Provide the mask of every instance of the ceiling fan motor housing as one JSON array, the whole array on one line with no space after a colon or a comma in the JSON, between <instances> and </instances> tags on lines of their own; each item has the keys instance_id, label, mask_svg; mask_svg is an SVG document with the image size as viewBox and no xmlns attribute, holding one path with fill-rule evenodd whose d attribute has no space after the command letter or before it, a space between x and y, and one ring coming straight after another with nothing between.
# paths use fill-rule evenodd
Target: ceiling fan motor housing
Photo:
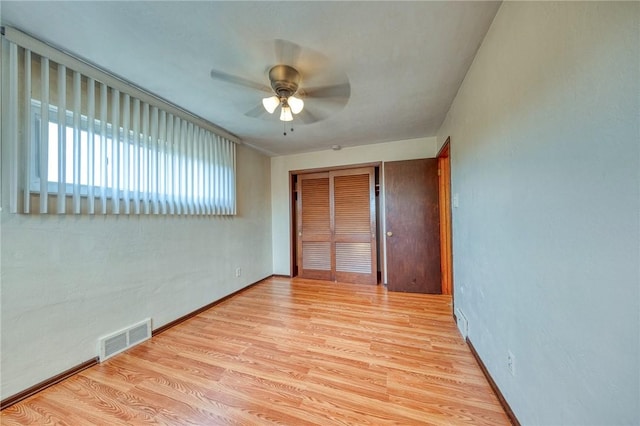
<instances>
[{"instance_id":1,"label":"ceiling fan motor housing","mask_svg":"<svg viewBox=\"0 0 640 426\"><path fill-rule=\"evenodd\" d=\"M287 65L276 65L269 70L269 77L271 84L271 86L279 98L287 98L295 94L298 89L300 81L300 75L298 71L292 67Z\"/></svg>"}]
</instances>

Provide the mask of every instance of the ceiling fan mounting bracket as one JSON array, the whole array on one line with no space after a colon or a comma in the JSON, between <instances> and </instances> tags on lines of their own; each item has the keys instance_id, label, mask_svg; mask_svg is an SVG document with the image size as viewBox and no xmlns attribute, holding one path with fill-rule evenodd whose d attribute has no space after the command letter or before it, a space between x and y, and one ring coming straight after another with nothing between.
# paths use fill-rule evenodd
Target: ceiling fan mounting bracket
<instances>
[{"instance_id":1,"label":"ceiling fan mounting bracket","mask_svg":"<svg viewBox=\"0 0 640 426\"><path fill-rule=\"evenodd\" d=\"M269 77L272 88L278 97L286 99L293 95L297 92L301 79L298 71L292 67L287 65L276 65L269 70Z\"/></svg>"}]
</instances>

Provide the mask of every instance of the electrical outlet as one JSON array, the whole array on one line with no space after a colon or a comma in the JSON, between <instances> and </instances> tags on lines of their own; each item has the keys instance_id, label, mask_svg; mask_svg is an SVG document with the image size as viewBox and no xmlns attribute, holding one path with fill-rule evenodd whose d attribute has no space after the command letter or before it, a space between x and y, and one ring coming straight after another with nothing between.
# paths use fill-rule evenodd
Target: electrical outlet
<instances>
[{"instance_id":1,"label":"electrical outlet","mask_svg":"<svg viewBox=\"0 0 640 426\"><path fill-rule=\"evenodd\" d=\"M239 267L237 268L236 268L235 272L235 276L238 277L242 276L241 275L241 268Z\"/></svg>"},{"instance_id":2,"label":"electrical outlet","mask_svg":"<svg viewBox=\"0 0 640 426\"><path fill-rule=\"evenodd\" d=\"M511 351L509 350L507 354L507 365L508 369L512 376L515 376L515 357Z\"/></svg>"}]
</instances>

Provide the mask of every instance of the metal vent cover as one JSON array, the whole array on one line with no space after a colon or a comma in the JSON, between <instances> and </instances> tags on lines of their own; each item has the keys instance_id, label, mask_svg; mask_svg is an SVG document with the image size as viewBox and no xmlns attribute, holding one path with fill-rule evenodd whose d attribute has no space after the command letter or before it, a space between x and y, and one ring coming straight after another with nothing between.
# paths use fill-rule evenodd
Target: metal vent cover
<instances>
[{"instance_id":1,"label":"metal vent cover","mask_svg":"<svg viewBox=\"0 0 640 426\"><path fill-rule=\"evenodd\" d=\"M100 362L102 362L109 358L146 340L151 337L151 319L148 318L139 323L135 324L106 336L99 339L99 347L98 349Z\"/></svg>"},{"instance_id":2,"label":"metal vent cover","mask_svg":"<svg viewBox=\"0 0 640 426\"><path fill-rule=\"evenodd\" d=\"M468 321L466 317L460 309L456 309L456 312L457 326L464 339L466 339L468 335Z\"/></svg>"}]
</instances>

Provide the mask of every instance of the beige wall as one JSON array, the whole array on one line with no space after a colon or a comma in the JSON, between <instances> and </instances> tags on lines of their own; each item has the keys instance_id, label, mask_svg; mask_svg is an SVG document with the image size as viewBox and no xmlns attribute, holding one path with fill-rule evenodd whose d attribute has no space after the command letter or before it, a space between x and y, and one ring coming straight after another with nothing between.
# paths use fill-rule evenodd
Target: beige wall
<instances>
[{"instance_id":1,"label":"beige wall","mask_svg":"<svg viewBox=\"0 0 640 426\"><path fill-rule=\"evenodd\" d=\"M421 158L428 158L436 156L436 137L431 137L382 143L378 144L345 148L338 151L328 150L302 154L275 157L271 158L271 191L273 249L273 269L275 274L290 275L290 222L289 171L375 162L394 161Z\"/></svg>"},{"instance_id":2,"label":"beige wall","mask_svg":"<svg viewBox=\"0 0 640 426\"><path fill-rule=\"evenodd\" d=\"M503 2L437 136L440 143L451 135L452 193L458 195L459 207L453 209L453 245L455 305L468 319L469 337L522 425L640 425L640 190L640 2ZM506 363L509 351L515 358L513 375Z\"/></svg>"},{"instance_id":3,"label":"beige wall","mask_svg":"<svg viewBox=\"0 0 640 426\"><path fill-rule=\"evenodd\" d=\"M149 317L156 328L272 274L271 246L270 158L246 147L238 146L237 157L238 215L234 217L154 216L23 215L9 213L5 198L0 216L2 281L1 316L1 397L5 398L96 356L98 338ZM235 270L242 267L242 276L236 279ZM8 168L3 164L3 174Z\"/></svg>"}]
</instances>

